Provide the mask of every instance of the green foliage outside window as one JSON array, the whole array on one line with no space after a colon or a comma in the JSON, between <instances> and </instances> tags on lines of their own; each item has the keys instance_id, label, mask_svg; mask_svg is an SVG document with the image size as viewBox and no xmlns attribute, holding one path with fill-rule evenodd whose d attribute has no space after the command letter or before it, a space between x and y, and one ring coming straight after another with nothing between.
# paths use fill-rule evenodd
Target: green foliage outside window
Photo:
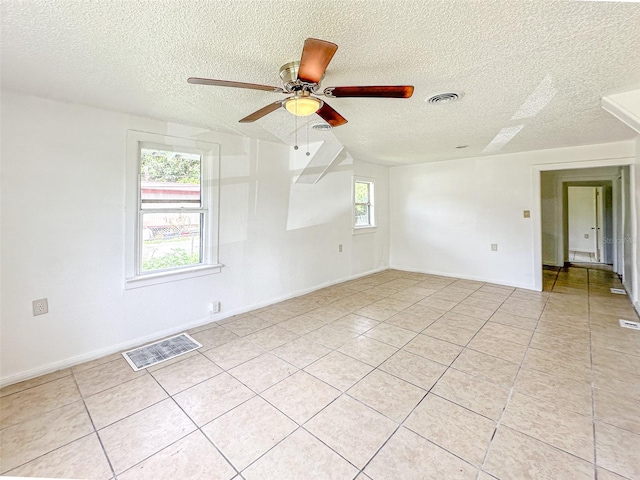
<instances>
[{"instance_id":1,"label":"green foliage outside window","mask_svg":"<svg viewBox=\"0 0 640 480\"><path fill-rule=\"evenodd\" d=\"M369 202L369 184L365 183L355 182L355 203L365 203L365 204Z\"/></svg>"},{"instance_id":2,"label":"green foliage outside window","mask_svg":"<svg viewBox=\"0 0 640 480\"><path fill-rule=\"evenodd\" d=\"M154 257L147 259L143 259L143 270L146 271L157 270L182 266L197 265L200 261L198 252L191 254L185 250L176 248L173 248L170 253L164 255L156 258Z\"/></svg>"},{"instance_id":3,"label":"green foliage outside window","mask_svg":"<svg viewBox=\"0 0 640 480\"><path fill-rule=\"evenodd\" d=\"M143 180L148 181L193 184L200 184L200 169L201 167L200 156L196 154L176 153L169 151L159 151L148 149L141 149L141 174Z\"/></svg>"}]
</instances>

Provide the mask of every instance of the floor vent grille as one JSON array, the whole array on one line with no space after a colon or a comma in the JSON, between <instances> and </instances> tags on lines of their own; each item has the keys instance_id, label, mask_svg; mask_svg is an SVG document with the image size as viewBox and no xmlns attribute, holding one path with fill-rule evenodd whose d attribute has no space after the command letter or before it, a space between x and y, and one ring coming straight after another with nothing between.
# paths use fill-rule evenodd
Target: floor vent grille
<instances>
[{"instance_id":1,"label":"floor vent grille","mask_svg":"<svg viewBox=\"0 0 640 480\"><path fill-rule=\"evenodd\" d=\"M618 294L626 295L626 291L625 289L615 288L610 288L611 293Z\"/></svg>"},{"instance_id":2,"label":"floor vent grille","mask_svg":"<svg viewBox=\"0 0 640 480\"><path fill-rule=\"evenodd\" d=\"M184 354L202 347L202 345L196 341L186 333L184 333L122 353L125 359L135 371L141 370Z\"/></svg>"}]
</instances>

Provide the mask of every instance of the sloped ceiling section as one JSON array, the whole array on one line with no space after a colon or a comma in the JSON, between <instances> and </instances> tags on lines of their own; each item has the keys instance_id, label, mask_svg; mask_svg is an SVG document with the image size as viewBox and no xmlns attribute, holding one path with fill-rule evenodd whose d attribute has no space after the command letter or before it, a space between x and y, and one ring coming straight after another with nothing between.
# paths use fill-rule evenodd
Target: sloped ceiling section
<instances>
[{"instance_id":1,"label":"sloped ceiling section","mask_svg":"<svg viewBox=\"0 0 640 480\"><path fill-rule=\"evenodd\" d=\"M632 128L640 134L640 89L608 96L602 99L602 108Z\"/></svg>"},{"instance_id":2,"label":"sloped ceiling section","mask_svg":"<svg viewBox=\"0 0 640 480\"><path fill-rule=\"evenodd\" d=\"M632 139L635 132L600 108L601 97L640 87L640 3L557 1L437 1L421 0L357 1L200 1L188 0L91 2L87 0L9 0L1 2L2 84L6 89L291 144L297 127L292 116L282 109L252 124L238 124L239 119L282 96L274 93L186 84L189 75L279 86L278 68L285 63L299 59L305 37L317 37L340 45L323 82L323 86L394 84L413 84L416 90L412 99L328 99L329 103L350 121L330 133L356 158L387 164L407 164L480 155L503 129L517 133L497 150L503 153ZM424 101L433 93L460 91L466 93L460 102L433 106ZM516 114L524 109L535 112L530 117Z\"/></svg>"}]
</instances>

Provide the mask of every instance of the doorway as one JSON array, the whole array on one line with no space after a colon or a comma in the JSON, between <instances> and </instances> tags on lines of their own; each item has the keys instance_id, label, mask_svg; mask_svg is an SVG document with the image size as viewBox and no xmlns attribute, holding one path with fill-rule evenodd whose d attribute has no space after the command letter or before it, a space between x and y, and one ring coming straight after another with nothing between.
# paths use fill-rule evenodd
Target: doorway
<instances>
[{"instance_id":1,"label":"doorway","mask_svg":"<svg viewBox=\"0 0 640 480\"><path fill-rule=\"evenodd\" d=\"M575 169L542 171L540 176L541 214L541 259L540 266L561 267L582 264L591 268L610 268L616 273L622 273L620 240L623 236L623 193L621 189L621 175L626 167L614 166Z\"/></svg>"},{"instance_id":2,"label":"doorway","mask_svg":"<svg viewBox=\"0 0 640 480\"><path fill-rule=\"evenodd\" d=\"M615 260L615 243L612 239L614 234L614 224L612 184L612 180L597 180L593 181L563 181L563 207L562 212L564 236L563 260L561 265L598 264L613 265Z\"/></svg>"},{"instance_id":3,"label":"doorway","mask_svg":"<svg viewBox=\"0 0 640 480\"><path fill-rule=\"evenodd\" d=\"M600 236L598 243L600 250L600 263L595 263L592 258L580 265L590 269L607 269L621 277L627 291L634 291L635 287L634 273L635 259L635 250L628 240L632 238L635 227L633 201L636 189L632 179L635 174L631 166L635 160L630 158L612 160L600 166L594 166L592 162L582 162L534 166L534 170L539 172L534 185L540 199L540 216L534 232L534 241L537 247L534 261L538 268L535 273L535 288L542 290L545 280L545 275L553 270L571 265L571 257L569 253L569 228L568 199L569 187L602 187L601 194ZM596 225L591 225L588 232L583 231L582 238L588 233L591 241L591 227Z\"/></svg>"},{"instance_id":4,"label":"doorway","mask_svg":"<svg viewBox=\"0 0 640 480\"><path fill-rule=\"evenodd\" d=\"M568 186L567 194L568 251L566 261L573 263L610 263L604 261L604 227L605 219L603 186Z\"/></svg>"}]
</instances>

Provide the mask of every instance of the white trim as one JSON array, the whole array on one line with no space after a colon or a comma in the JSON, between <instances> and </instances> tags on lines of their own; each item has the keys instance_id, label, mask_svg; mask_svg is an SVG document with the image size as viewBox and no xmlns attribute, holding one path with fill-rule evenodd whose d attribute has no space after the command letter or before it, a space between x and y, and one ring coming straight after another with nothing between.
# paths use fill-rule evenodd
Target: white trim
<instances>
[{"instance_id":1,"label":"white trim","mask_svg":"<svg viewBox=\"0 0 640 480\"><path fill-rule=\"evenodd\" d=\"M612 99L611 97L603 97L601 101L601 107L613 116L633 129L640 133L640 118L633 112L617 101Z\"/></svg>"},{"instance_id":2,"label":"white trim","mask_svg":"<svg viewBox=\"0 0 640 480\"><path fill-rule=\"evenodd\" d=\"M517 288L531 290L536 290L531 284L513 283L514 282L509 283L483 277L461 274L448 273L431 270L426 270L414 269L391 265L390 269L405 271L407 272L420 273L428 275L433 275L457 279L469 280L482 282L494 285L498 285L513 288Z\"/></svg>"},{"instance_id":3,"label":"white trim","mask_svg":"<svg viewBox=\"0 0 640 480\"><path fill-rule=\"evenodd\" d=\"M634 164L629 167L629 191L630 205L631 227L632 241L630 245L632 252L632 261L630 293L632 304L637 305L640 301L640 278L638 278L639 270L640 258L638 258L638 254L640 238L638 238L638 224L640 213L638 210L638 195L637 190L639 187L634 180L637 176L636 169L640 168L639 164Z\"/></svg>"},{"instance_id":4,"label":"white trim","mask_svg":"<svg viewBox=\"0 0 640 480\"><path fill-rule=\"evenodd\" d=\"M352 230L352 235L371 234L376 233L378 227L376 226L363 226L359 227L354 227Z\"/></svg>"},{"instance_id":5,"label":"white trim","mask_svg":"<svg viewBox=\"0 0 640 480\"><path fill-rule=\"evenodd\" d=\"M262 302L225 312L219 316L202 318L185 324L131 340L52 363L45 366L23 372L4 378L0 379L0 388L33 378L77 365L109 355L127 350L179 333L213 322L219 321L234 316L307 294L324 288L384 271L389 270L388 265L364 272L321 284L313 287L297 291Z\"/></svg>"},{"instance_id":6,"label":"white trim","mask_svg":"<svg viewBox=\"0 0 640 480\"><path fill-rule=\"evenodd\" d=\"M165 271L152 274L146 274L125 280L125 289L132 289L171 282L220 273L223 266L222 264L213 264L211 265L200 265L189 268L184 268L177 270Z\"/></svg>"}]
</instances>

